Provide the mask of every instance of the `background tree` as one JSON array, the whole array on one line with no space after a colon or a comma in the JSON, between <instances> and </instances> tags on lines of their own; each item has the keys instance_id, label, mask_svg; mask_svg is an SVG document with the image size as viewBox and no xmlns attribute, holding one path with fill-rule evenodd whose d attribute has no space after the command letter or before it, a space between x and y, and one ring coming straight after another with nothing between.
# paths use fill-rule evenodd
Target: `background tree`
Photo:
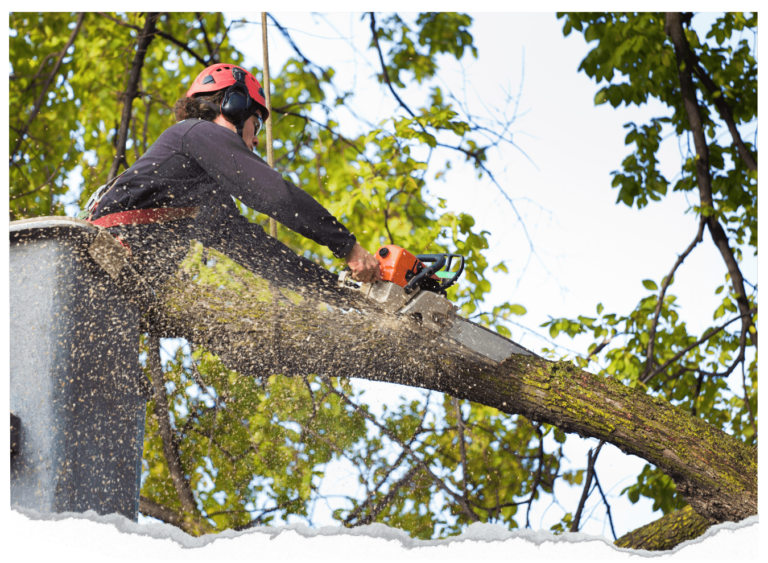
<instances>
[{"instance_id":1,"label":"background tree","mask_svg":"<svg viewBox=\"0 0 768 563\"><path fill-rule=\"evenodd\" d=\"M158 340L144 339L145 366L156 392L148 410L141 511L196 534L261 524L292 515L312 522L312 506L322 497L323 469L331 459L349 459L368 493L363 499L350 496L334 516L347 527L380 521L425 538L457 533L474 520L529 526L529 506L560 477L575 486L584 485L584 498L600 484L594 468L598 447L583 471L561 471L562 450L546 451L543 438L551 433L562 444L565 432L534 417L510 416L492 407L431 393L422 403L399 404L376 420L369 415L363 397L342 379L238 376L205 350L177 347L162 367ZM450 293L464 313L508 336L507 319L526 310L508 302L485 312L480 308L489 291L486 232L476 230L472 216L445 212L445 201L429 197L427 171L437 151L451 151L468 160L495 184L486 156L489 148L510 143L503 121L484 131L433 83L440 54L459 58L477 54L470 32L471 17L460 14L420 14L416 20L368 14L372 48L381 65L379 80L403 108L400 115L377 125L359 122L364 134L342 136L333 110L355 94L335 87L333 69L316 66L299 51L273 79L276 167L342 219L368 249L388 242L414 249L458 251L469 258L465 283ZM228 41L230 27L220 14L11 14L11 107L25 108L11 117L11 219L64 213L64 201L83 201L100 184L132 163L173 120L171 106L205 64L243 57ZM748 302L741 331L689 336L674 310L674 297L666 294L674 269L658 296L648 296L629 316L603 315L598 319L552 320L550 334L592 331L597 341L581 364L598 359L632 388L642 381L649 393L693 410L695 415L749 443L756 440L756 353L745 367L755 343L756 293L748 297L733 282L718 318ZM663 16L567 15L566 29L590 29L602 46L591 53L595 68L633 68L631 56L643 60L674 103L677 68L659 72L674 53L663 31ZM723 197L697 209L710 231L721 221L735 226L734 236L756 246L756 174L722 159L712 189ZM653 156L664 122L686 131L685 118L675 111L677 122L663 117L631 136L638 148L615 178L623 202L640 206L664 193L668 182L655 173ZM732 111L738 124L756 116L756 69L747 50L737 57L698 55L720 88L754 103L754 111ZM627 494L651 496L667 513L685 504L669 478L649 465ZM325 249L281 228L279 239L327 267L339 266ZM237 292L243 288L221 255L199 272ZM744 368L744 399L728 397L718 365ZM737 30L755 28L757 22L729 13L714 33L726 40ZM430 87L422 107L408 107L397 93L413 81ZM648 84L631 93L633 86L609 85L604 96L638 101L653 91ZM693 157L679 189L693 189L701 174ZM554 529L579 529L583 502ZM629 338L623 347L608 345L623 327ZM660 367L681 372L661 385ZM65 183L79 170L83 189ZM263 223L266 218L244 208L250 220ZM566 430L591 431L562 421ZM271 20L294 45L287 29ZM708 64L731 70L719 75ZM688 44L701 48L688 30ZM648 53L658 53L659 70ZM729 154L726 149L710 149L711 154ZM675 535L660 548L681 541Z\"/></svg>"}]
</instances>

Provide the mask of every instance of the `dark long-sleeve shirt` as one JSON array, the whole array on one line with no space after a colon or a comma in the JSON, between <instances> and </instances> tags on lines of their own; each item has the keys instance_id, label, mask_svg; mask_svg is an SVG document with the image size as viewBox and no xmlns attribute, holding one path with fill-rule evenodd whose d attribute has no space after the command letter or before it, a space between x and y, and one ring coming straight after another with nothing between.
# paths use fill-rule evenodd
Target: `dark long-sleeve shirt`
<instances>
[{"instance_id":1,"label":"dark long-sleeve shirt","mask_svg":"<svg viewBox=\"0 0 768 563\"><path fill-rule=\"evenodd\" d=\"M139 160L122 176L102 199L94 215L94 220L109 214L131 210L170 207L224 206L230 214L240 212L230 195L235 197L251 208L275 219L290 229L328 248L339 258L348 255L356 241L355 237L326 209L305 192L284 178L248 149L244 141L233 131L214 123L196 119L188 119L168 128Z\"/></svg>"}]
</instances>

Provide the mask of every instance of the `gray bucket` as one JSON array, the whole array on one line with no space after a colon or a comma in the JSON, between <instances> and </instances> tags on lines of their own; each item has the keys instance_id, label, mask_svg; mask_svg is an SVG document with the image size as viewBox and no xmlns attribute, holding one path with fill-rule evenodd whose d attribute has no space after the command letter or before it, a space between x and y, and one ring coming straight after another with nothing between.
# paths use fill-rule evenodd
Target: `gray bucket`
<instances>
[{"instance_id":1,"label":"gray bucket","mask_svg":"<svg viewBox=\"0 0 768 563\"><path fill-rule=\"evenodd\" d=\"M126 253L108 233L84 221L61 217L47 217L13 222L10 228L10 404L16 439L11 455L11 504L47 513L95 511L100 514L117 513L136 521L138 511L146 399L142 392L142 373L138 358L140 301L125 290L124 270L131 271Z\"/></svg>"}]
</instances>

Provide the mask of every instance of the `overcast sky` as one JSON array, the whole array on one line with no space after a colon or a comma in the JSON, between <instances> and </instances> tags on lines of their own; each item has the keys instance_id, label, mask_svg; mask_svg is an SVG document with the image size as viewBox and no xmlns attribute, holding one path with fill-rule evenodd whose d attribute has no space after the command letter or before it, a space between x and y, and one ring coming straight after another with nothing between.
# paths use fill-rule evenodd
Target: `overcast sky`
<instances>
[{"instance_id":1,"label":"overcast sky","mask_svg":"<svg viewBox=\"0 0 768 563\"><path fill-rule=\"evenodd\" d=\"M451 158L453 169L445 181L429 181L429 193L447 199L449 209L474 215L478 227L490 232L489 263L507 262L510 274L493 276L489 306L507 301L524 305L528 311L519 324L546 335L539 325L550 317L594 316L598 302L608 311L626 315L648 292L641 283L644 278L660 282L697 233L697 219L685 210L698 202L698 195L672 194L640 211L616 204L617 191L611 188L611 171L617 170L631 149L624 145L625 122L647 123L651 117L669 116L669 110L654 102L640 109L593 105L598 86L577 68L589 49L579 33L563 38L561 21L552 14L475 14L471 30L480 58L466 57L461 66L449 57L442 58L438 82L443 90L466 102L474 114L487 116L506 105L510 95L517 99L517 118L512 128L517 149L508 145L491 153L488 164L522 217L534 250L509 202L487 178L478 179L473 168L464 166L460 157L447 151L433 160L438 167ZM354 84L353 110L373 122L404 113L392 96L372 78L381 69L373 52L365 52L371 36L367 20L360 22L360 14L317 15L273 13L289 31L302 53L314 63L335 68L334 82L342 89ZM679 312L694 333L712 325L712 313L719 301L713 290L724 283L725 267L708 234L679 270L670 292L678 296ZM616 495L632 481L645 462L625 456L613 447L603 449L597 465L602 484ZM660 516L652 514L650 501L636 505L614 499L614 520L619 535ZM232 41L246 54L248 64L262 65L261 28L256 24L231 34ZM670 181L677 180L682 154L673 135L661 145L661 170ZM293 51L276 28L269 26L270 67L276 72ZM587 451L596 441L572 437L565 452L576 466L585 467ZM540 502L534 527L547 527L558 521L564 510ZM404 389L366 383L368 400L393 401ZM513 339L536 352L548 344L528 331L512 325ZM412 86L400 94L411 107L424 103L426 90ZM574 511L580 489L556 491L565 511ZM599 508L584 530L609 535ZM745 252L744 273L749 282L756 283L756 260ZM583 354L590 340L560 339L557 343ZM231 17L260 21L259 14L227 13ZM352 117L340 112L340 127L353 127ZM698 15L693 24L705 25L710 16ZM512 103L506 115L515 113ZM743 131L753 136L754 128Z\"/></svg>"}]
</instances>

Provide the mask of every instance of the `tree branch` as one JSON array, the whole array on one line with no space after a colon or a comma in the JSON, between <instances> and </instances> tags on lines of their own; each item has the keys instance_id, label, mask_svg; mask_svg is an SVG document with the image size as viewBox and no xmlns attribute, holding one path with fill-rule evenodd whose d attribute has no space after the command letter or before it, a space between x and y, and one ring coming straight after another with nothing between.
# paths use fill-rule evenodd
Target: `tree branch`
<instances>
[{"instance_id":1,"label":"tree branch","mask_svg":"<svg viewBox=\"0 0 768 563\"><path fill-rule=\"evenodd\" d=\"M189 47L188 43L185 43L179 40L167 33L155 28L152 33L156 35L161 36L182 49L190 55L202 65L207 68L208 63L196 52ZM122 26L139 31L143 30L137 26L128 23L113 17L103 12L96 12L100 15Z\"/></svg>"},{"instance_id":2,"label":"tree branch","mask_svg":"<svg viewBox=\"0 0 768 563\"><path fill-rule=\"evenodd\" d=\"M346 403L354 408L364 417L371 422L383 433L407 452L412 459L427 473L436 484L441 489L456 500L463 512L474 522L478 522L479 518L464 500L462 496L457 494L453 491L440 479L432 472L427 463L422 460L409 446L405 444L390 430L378 422L376 418L353 402L345 395L336 390L328 377L322 376L328 387Z\"/></svg>"},{"instance_id":3,"label":"tree branch","mask_svg":"<svg viewBox=\"0 0 768 563\"><path fill-rule=\"evenodd\" d=\"M184 519L176 512L144 496L140 496L139 511L144 515L154 518L183 529L184 525Z\"/></svg>"},{"instance_id":4,"label":"tree branch","mask_svg":"<svg viewBox=\"0 0 768 563\"><path fill-rule=\"evenodd\" d=\"M617 539L611 514L611 508L603 491L600 485L596 471L595 470L593 474L597 488L601 495L604 504L606 508L606 511L611 529L612 534L615 540Z\"/></svg>"},{"instance_id":5,"label":"tree branch","mask_svg":"<svg viewBox=\"0 0 768 563\"><path fill-rule=\"evenodd\" d=\"M680 12L667 12L666 16L665 31L673 43L677 61L681 92L697 155L695 161L697 178L701 202L701 213L707 222L710 233L725 262L730 275L739 308L742 314L742 331L748 334L753 318L748 314L750 305L744 286L743 277L732 250L729 245L728 237L719 222L713 202L708 148L703 128L699 105L691 75L692 69L684 64L686 45ZM757 328L750 336L754 345L757 346Z\"/></svg>"},{"instance_id":6,"label":"tree branch","mask_svg":"<svg viewBox=\"0 0 768 563\"><path fill-rule=\"evenodd\" d=\"M585 483L579 503L573 520L569 531L573 533L578 532L581 518L586 501L590 493L590 490L594 473L594 466L598 455L605 442L601 440L594 452L591 448L588 453L588 459L587 474Z\"/></svg>"},{"instance_id":7,"label":"tree branch","mask_svg":"<svg viewBox=\"0 0 768 563\"><path fill-rule=\"evenodd\" d=\"M677 269L683 262L691 252L702 240L705 221L702 215L700 219L697 234L693 241L684 252L678 258L668 276L664 279L657 303L649 335L649 340L646 355L646 366L643 376L649 372L653 367L653 354L656 332L666 291L670 284Z\"/></svg>"},{"instance_id":8,"label":"tree branch","mask_svg":"<svg viewBox=\"0 0 768 563\"><path fill-rule=\"evenodd\" d=\"M184 522L199 532L203 531L200 520L201 520L191 488L185 477L180 457L175 447L170 419L170 411L167 399L160 354L160 347L159 338L150 336L148 340L148 363L152 377L152 383L154 391L155 409L166 464L179 500L185 513Z\"/></svg>"},{"instance_id":9,"label":"tree branch","mask_svg":"<svg viewBox=\"0 0 768 563\"><path fill-rule=\"evenodd\" d=\"M144 27L137 40L137 48L123 98L123 107L120 125L117 137L116 153L107 177L107 182L112 181L116 176L121 163L125 163L127 168L125 153L129 126L131 119L133 101L137 94L141 73L148 47L154 36L155 26L159 13L149 13L146 16Z\"/></svg>"},{"instance_id":10,"label":"tree branch","mask_svg":"<svg viewBox=\"0 0 768 563\"><path fill-rule=\"evenodd\" d=\"M75 26L67 42L59 54L53 68L44 82L42 89L25 124L19 132L19 136L16 140L16 144L10 154L9 159L11 162L18 151L31 124L39 113L46 94L61 66L63 59L66 55L68 50L73 44L78 34L83 22L84 16L84 12L80 12Z\"/></svg>"},{"instance_id":11,"label":"tree branch","mask_svg":"<svg viewBox=\"0 0 768 563\"><path fill-rule=\"evenodd\" d=\"M695 512L690 505L666 515L653 522L626 534L613 543L619 548L641 549L651 551L661 551L670 550L681 543L701 536L710 526L708 520Z\"/></svg>"},{"instance_id":12,"label":"tree branch","mask_svg":"<svg viewBox=\"0 0 768 563\"><path fill-rule=\"evenodd\" d=\"M647 375L638 379L641 383L646 384L656 375L662 372L689 351L712 337L737 320L741 319L746 315L750 315L758 310L756 306L745 313L734 318L717 328L707 333L698 340L681 351L659 368Z\"/></svg>"},{"instance_id":13,"label":"tree branch","mask_svg":"<svg viewBox=\"0 0 768 563\"><path fill-rule=\"evenodd\" d=\"M214 49L209 39L207 31L203 22L203 16L200 12L196 12L197 21L200 23L200 28L203 35L204 41L209 54L210 61L217 64L218 60L214 56Z\"/></svg>"},{"instance_id":14,"label":"tree branch","mask_svg":"<svg viewBox=\"0 0 768 563\"><path fill-rule=\"evenodd\" d=\"M394 89L389 78L387 69L378 40L378 36L376 28L375 17L374 12L370 12L370 26L374 44L378 53L380 62L382 67L382 73L385 81L393 95L402 107L415 119L416 116L410 109L401 99Z\"/></svg>"},{"instance_id":15,"label":"tree branch","mask_svg":"<svg viewBox=\"0 0 768 563\"><path fill-rule=\"evenodd\" d=\"M690 45L683 31L678 37L675 47L677 53L679 41L680 52L687 65L696 75L712 97L714 103L721 117L725 122L740 156L750 170L757 171L757 166L755 158L746 147L735 124L730 107L726 101L722 91L709 76L700 64L698 56L690 49Z\"/></svg>"}]
</instances>

